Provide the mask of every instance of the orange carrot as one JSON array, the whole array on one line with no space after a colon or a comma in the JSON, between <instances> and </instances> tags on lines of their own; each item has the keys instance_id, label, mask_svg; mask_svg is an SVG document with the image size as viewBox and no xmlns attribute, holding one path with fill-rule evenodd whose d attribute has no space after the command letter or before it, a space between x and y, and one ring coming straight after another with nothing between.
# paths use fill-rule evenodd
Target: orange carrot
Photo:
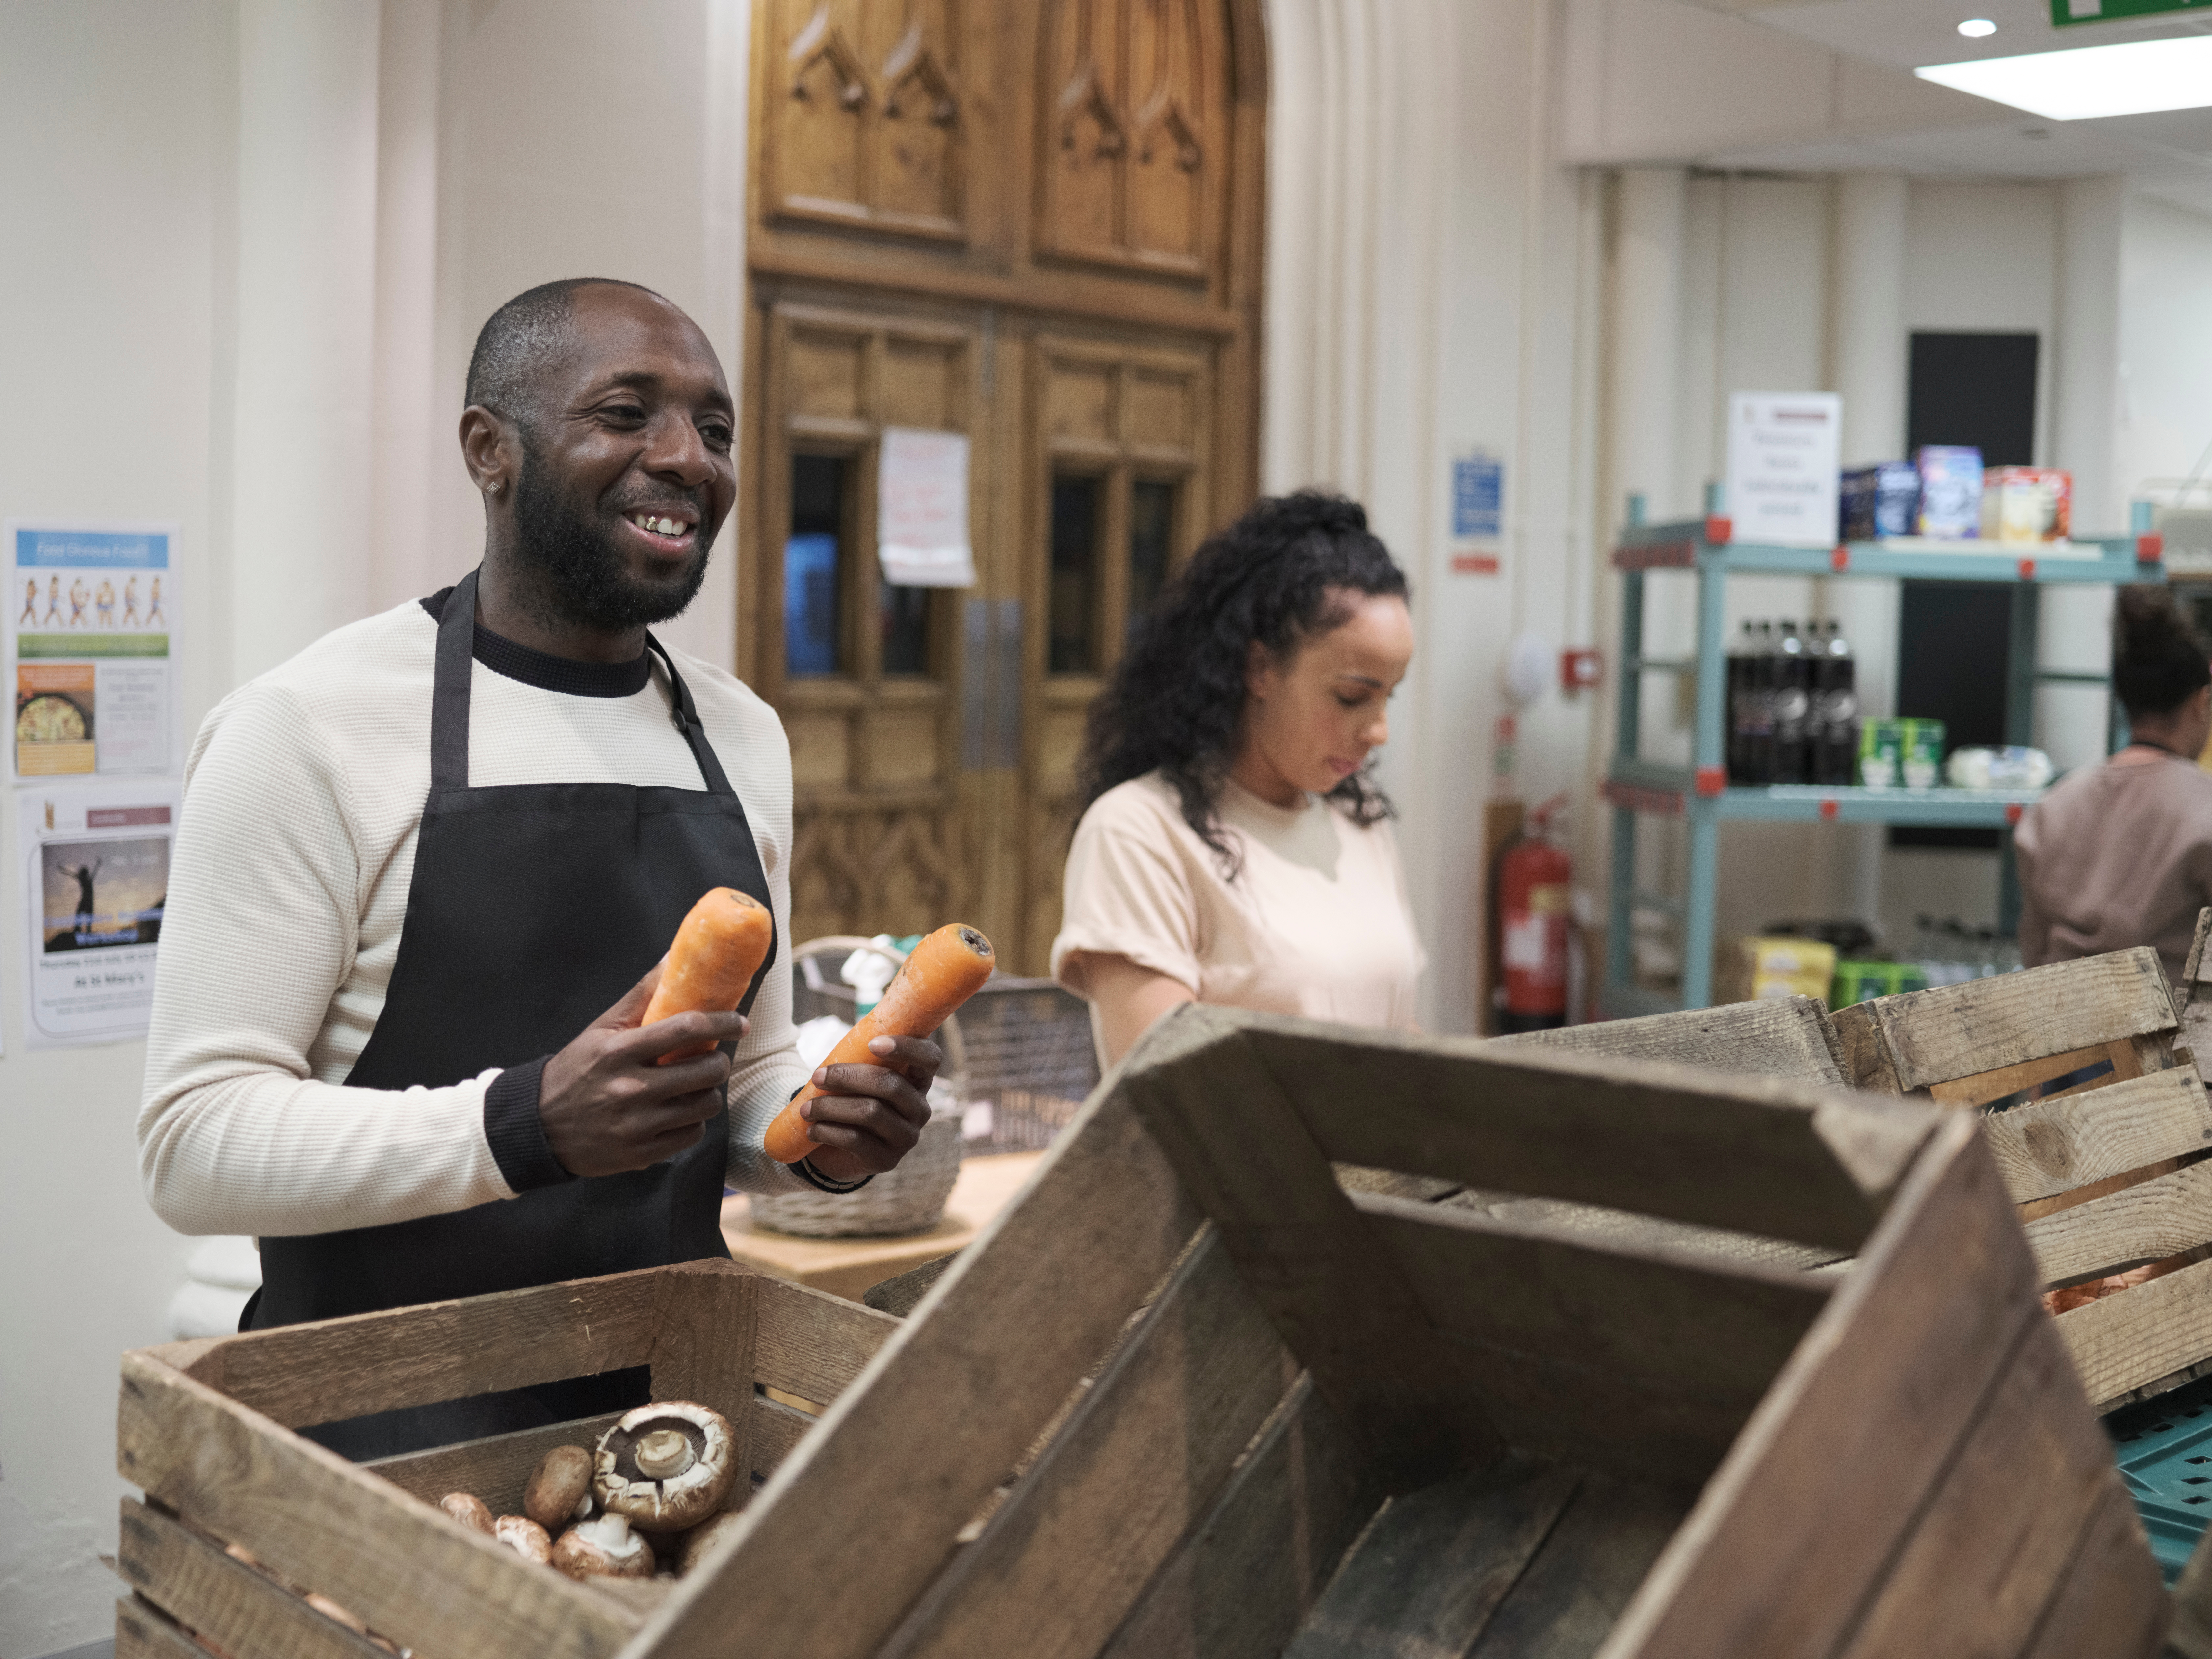
<instances>
[{"instance_id":1,"label":"orange carrot","mask_svg":"<svg viewBox=\"0 0 2212 1659\"><path fill-rule=\"evenodd\" d=\"M867 1045L878 1035L925 1036L937 1029L989 979L993 965L993 945L978 929L952 923L923 938L906 959L875 1006L840 1041L823 1062L825 1066L873 1060ZM780 1163L793 1164L805 1157L817 1147L800 1109L806 1101L827 1092L810 1083L780 1113L764 1136L765 1150Z\"/></svg>"},{"instance_id":2,"label":"orange carrot","mask_svg":"<svg viewBox=\"0 0 2212 1659\"><path fill-rule=\"evenodd\" d=\"M705 894L688 913L668 953L659 984L641 1023L647 1024L686 1012L726 1012L736 1009L768 953L773 937L772 913L750 896L731 888L716 888ZM657 1063L664 1065L714 1051L710 1042L664 1054Z\"/></svg>"}]
</instances>

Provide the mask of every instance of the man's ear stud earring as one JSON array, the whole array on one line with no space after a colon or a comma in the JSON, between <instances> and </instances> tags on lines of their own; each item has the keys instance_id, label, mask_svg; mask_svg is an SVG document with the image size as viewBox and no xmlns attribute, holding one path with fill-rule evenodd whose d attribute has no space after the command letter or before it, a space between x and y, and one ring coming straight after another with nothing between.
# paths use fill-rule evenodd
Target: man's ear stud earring
<instances>
[{"instance_id":1,"label":"man's ear stud earring","mask_svg":"<svg viewBox=\"0 0 2212 1659\"><path fill-rule=\"evenodd\" d=\"M492 480L486 486L487 493L493 494L497 494L502 486L499 480Z\"/></svg>"}]
</instances>

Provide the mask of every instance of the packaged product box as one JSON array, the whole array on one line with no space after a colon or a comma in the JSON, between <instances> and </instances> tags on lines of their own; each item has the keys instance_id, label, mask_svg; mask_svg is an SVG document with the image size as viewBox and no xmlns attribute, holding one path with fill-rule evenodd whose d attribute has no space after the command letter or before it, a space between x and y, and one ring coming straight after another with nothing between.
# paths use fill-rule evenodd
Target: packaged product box
<instances>
[{"instance_id":1,"label":"packaged product box","mask_svg":"<svg viewBox=\"0 0 2212 1659\"><path fill-rule=\"evenodd\" d=\"M1914 534L1914 519L1919 495L1919 474L1911 462L1892 461L1847 471L1841 476L1842 538L1850 542Z\"/></svg>"},{"instance_id":2,"label":"packaged product box","mask_svg":"<svg viewBox=\"0 0 2212 1659\"><path fill-rule=\"evenodd\" d=\"M1825 1000L1829 994L1838 956L1833 945L1798 936L1741 937L1723 942L1716 955L1716 998L1723 1003L1804 995Z\"/></svg>"},{"instance_id":3,"label":"packaged product box","mask_svg":"<svg viewBox=\"0 0 2212 1659\"><path fill-rule=\"evenodd\" d=\"M1928 988L1928 975L1917 965L1898 962L1843 958L1837 961L1828 1002L1831 1012L1876 997L1902 994Z\"/></svg>"},{"instance_id":4,"label":"packaged product box","mask_svg":"<svg viewBox=\"0 0 2212 1659\"><path fill-rule=\"evenodd\" d=\"M1899 765L1905 787L1909 789L1929 789L1942 781L1947 727L1942 720L1911 718L1900 720Z\"/></svg>"},{"instance_id":5,"label":"packaged product box","mask_svg":"<svg viewBox=\"0 0 2212 1659\"><path fill-rule=\"evenodd\" d=\"M1859 723L1857 781L1861 787L1874 788L1896 788L1901 786L1902 722L1892 718L1863 718Z\"/></svg>"},{"instance_id":6,"label":"packaged product box","mask_svg":"<svg viewBox=\"0 0 2212 1659\"><path fill-rule=\"evenodd\" d=\"M1978 539L1980 532L1983 477L1980 452L1972 447L1923 446L1915 455L1920 489L1916 525L1920 536L1946 539Z\"/></svg>"},{"instance_id":7,"label":"packaged product box","mask_svg":"<svg viewBox=\"0 0 2212 1659\"><path fill-rule=\"evenodd\" d=\"M2010 545L2043 545L2070 538L2071 473L2061 470L2008 466L1991 470L1984 479L1981 537Z\"/></svg>"}]
</instances>

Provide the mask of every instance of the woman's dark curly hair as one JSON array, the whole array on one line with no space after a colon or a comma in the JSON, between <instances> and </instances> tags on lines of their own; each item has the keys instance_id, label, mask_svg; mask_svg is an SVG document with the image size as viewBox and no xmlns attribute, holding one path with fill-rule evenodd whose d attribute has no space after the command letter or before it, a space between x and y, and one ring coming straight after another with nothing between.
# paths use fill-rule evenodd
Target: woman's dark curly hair
<instances>
[{"instance_id":1,"label":"woman's dark curly hair","mask_svg":"<svg viewBox=\"0 0 2212 1659\"><path fill-rule=\"evenodd\" d=\"M2171 590L2163 586L2131 585L2118 588L2113 615L2113 689L2130 715L2160 715L2171 713L2212 679L2212 663L2208 663L2207 645L2182 611Z\"/></svg>"},{"instance_id":2,"label":"woman's dark curly hair","mask_svg":"<svg viewBox=\"0 0 2212 1659\"><path fill-rule=\"evenodd\" d=\"M1327 493L1304 491L1264 500L1200 546L1144 616L1109 684L1091 707L1077 773L1083 809L1115 786L1158 769L1176 789L1185 821L1219 855L1224 872L1234 878L1240 859L1215 814L1218 793L1241 742L1251 645L1256 641L1279 661L1351 617L1353 595L1408 597L1408 583L1355 501ZM1391 815L1390 803L1369 779L1356 772L1328 793L1363 827Z\"/></svg>"}]
</instances>

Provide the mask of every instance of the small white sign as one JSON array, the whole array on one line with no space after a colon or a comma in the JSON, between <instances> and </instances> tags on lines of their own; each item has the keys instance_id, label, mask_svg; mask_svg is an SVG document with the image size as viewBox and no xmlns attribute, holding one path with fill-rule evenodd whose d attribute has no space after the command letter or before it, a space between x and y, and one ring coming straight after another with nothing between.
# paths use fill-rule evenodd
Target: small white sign
<instances>
[{"instance_id":1,"label":"small white sign","mask_svg":"<svg viewBox=\"0 0 2212 1659\"><path fill-rule=\"evenodd\" d=\"M1736 392L1731 395L1724 503L1735 541L1744 544L1832 549L1838 542L1841 398L1833 393Z\"/></svg>"},{"instance_id":2,"label":"small white sign","mask_svg":"<svg viewBox=\"0 0 2212 1659\"><path fill-rule=\"evenodd\" d=\"M880 442L878 481L878 559L884 580L896 586L967 588L976 584L969 528L969 441L958 432L884 428Z\"/></svg>"},{"instance_id":3,"label":"small white sign","mask_svg":"<svg viewBox=\"0 0 2212 1659\"><path fill-rule=\"evenodd\" d=\"M143 1037L148 1029L180 792L175 782L76 783L43 779L15 791L21 834L15 846L23 863L27 957L25 1024L29 1045L51 1048Z\"/></svg>"}]
</instances>

